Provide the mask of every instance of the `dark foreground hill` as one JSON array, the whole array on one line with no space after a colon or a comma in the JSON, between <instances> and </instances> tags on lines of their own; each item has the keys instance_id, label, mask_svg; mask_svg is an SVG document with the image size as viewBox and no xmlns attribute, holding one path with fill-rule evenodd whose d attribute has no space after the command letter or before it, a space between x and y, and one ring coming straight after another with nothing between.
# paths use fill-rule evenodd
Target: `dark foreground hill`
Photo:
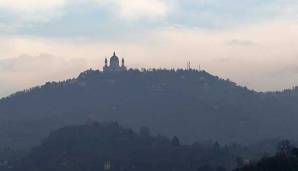
<instances>
[{"instance_id":1,"label":"dark foreground hill","mask_svg":"<svg viewBox=\"0 0 298 171\"><path fill-rule=\"evenodd\" d=\"M246 165L241 168L234 170L237 171L297 171L298 169L298 149L293 146L286 141L282 141L279 151L274 156L262 158L260 161Z\"/></svg>"},{"instance_id":2,"label":"dark foreground hill","mask_svg":"<svg viewBox=\"0 0 298 171\"><path fill-rule=\"evenodd\" d=\"M6 171L25 171L23 170L37 171L103 171L104 169L114 171L200 171L221 171L230 170L236 167L239 160L239 156L234 155L233 152L238 147L228 146L222 147L218 144L203 145L199 144L189 145L184 145L180 144L179 139L175 136L172 140L162 136L152 136L147 128L143 128L137 133L130 129L123 128L116 123L90 123L86 125L70 126L58 130L51 133L49 137L45 139L41 145L35 148L21 160L15 163L11 163L5 167L1 167Z\"/></svg>"},{"instance_id":3,"label":"dark foreground hill","mask_svg":"<svg viewBox=\"0 0 298 171\"><path fill-rule=\"evenodd\" d=\"M51 130L66 125L80 123L90 120L109 121L117 121L124 125L134 128L142 126L149 126L153 131L169 136L177 135L185 142L192 142L196 140L216 140L222 142L252 142L276 137L297 138L298 120L298 98L296 90L287 91L278 93L258 93L239 86L234 83L211 75L203 71L168 70L140 71L134 70L116 73L106 73L91 70L83 73L77 78L60 82L49 82L42 86L21 92L0 100L0 143L12 145L19 147L35 144Z\"/></svg>"}]
</instances>

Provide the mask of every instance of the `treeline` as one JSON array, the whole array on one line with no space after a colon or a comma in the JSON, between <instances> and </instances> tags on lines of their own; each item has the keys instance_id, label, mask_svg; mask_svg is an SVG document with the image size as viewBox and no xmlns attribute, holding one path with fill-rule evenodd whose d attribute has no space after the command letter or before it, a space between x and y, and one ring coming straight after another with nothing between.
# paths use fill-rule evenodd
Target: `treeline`
<instances>
[{"instance_id":1,"label":"treeline","mask_svg":"<svg viewBox=\"0 0 298 171\"><path fill-rule=\"evenodd\" d=\"M243 167L235 170L236 171L297 171L298 169L298 148L295 147L291 145L289 141L284 141L280 143L278 152L274 156L270 157L264 157L259 161L255 163L249 163Z\"/></svg>"},{"instance_id":2,"label":"treeline","mask_svg":"<svg viewBox=\"0 0 298 171\"><path fill-rule=\"evenodd\" d=\"M43 140L42 144L35 148L21 159L7 164L0 167L0 171L25 171L23 170L37 171L98 171L106 169L113 171L177 171L181 170L186 171L229 171L244 164L245 160L245 156L248 156L248 151L245 147L237 145L221 145L217 142L211 143L195 143L191 145L184 145L175 135L172 139L159 135L153 135L147 127L143 127L137 132L121 126L117 123L105 123L91 122L85 125L69 126L52 132L48 137Z\"/></svg>"}]
</instances>

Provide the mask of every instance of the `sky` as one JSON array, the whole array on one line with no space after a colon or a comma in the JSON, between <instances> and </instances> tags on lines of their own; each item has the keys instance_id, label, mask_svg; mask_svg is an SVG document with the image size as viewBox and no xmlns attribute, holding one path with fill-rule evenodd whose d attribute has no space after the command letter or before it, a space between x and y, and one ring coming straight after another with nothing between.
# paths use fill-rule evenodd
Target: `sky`
<instances>
[{"instance_id":1,"label":"sky","mask_svg":"<svg viewBox=\"0 0 298 171\"><path fill-rule=\"evenodd\" d=\"M115 50L119 57L125 57L128 68L186 68L187 61L191 61L192 68L201 68L212 74L231 80L240 85L259 91L273 91L286 89L298 85L298 0L292 0L153 0L16 0L0 0L0 97L6 96L17 91L43 84L48 81L57 81L75 77L81 72L88 69L101 69L104 63L104 59L111 56Z\"/></svg>"}]
</instances>

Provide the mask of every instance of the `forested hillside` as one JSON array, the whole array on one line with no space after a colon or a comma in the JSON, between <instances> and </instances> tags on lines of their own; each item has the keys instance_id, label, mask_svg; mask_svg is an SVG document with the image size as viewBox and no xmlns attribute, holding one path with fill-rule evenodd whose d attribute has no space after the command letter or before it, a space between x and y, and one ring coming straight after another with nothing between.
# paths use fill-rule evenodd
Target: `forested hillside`
<instances>
[{"instance_id":1,"label":"forested hillside","mask_svg":"<svg viewBox=\"0 0 298 171\"><path fill-rule=\"evenodd\" d=\"M98 71L90 70L80 74L77 78L59 82L49 82L44 85L14 94L0 100L0 143L20 147L34 145L51 130L70 124L83 123L89 120L108 121L117 121L123 125L135 128L142 126L148 126L155 132L170 136L178 135L183 142L214 140L221 142L232 142L249 143L278 137L294 139L298 138L296 134L298 117L297 110L298 95L297 90L288 90L283 92L269 93L256 92L237 85L230 81L221 79L204 71L188 70L156 70L146 71L130 70L125 72L105 73Z\"/></svg>"},{"instance_id":2,"label":"forested hillside","mask_svg":"<svg viewBox=\"0 0 298 171\"><path fill-rule=\"evenodd\" d=\"M196 143L192 145L185 145L181 144L178 137L168 138L160 135L156 136L150 134L150 129L142 127L138 132L123 127L116 123L91 123L83 125L68 126L52 132L49 137L43 140L42 144L35 148L21 159L0 168L1 171L22 171L26 170L35 171L99 171L103 170L124 171L176 171L180 170L187 171L223 171L230 170L240 165L243 161L242 156L249 151L235 146L221 146L217 143L211 144L204 144Z\"/></svg>"}]
</instances>

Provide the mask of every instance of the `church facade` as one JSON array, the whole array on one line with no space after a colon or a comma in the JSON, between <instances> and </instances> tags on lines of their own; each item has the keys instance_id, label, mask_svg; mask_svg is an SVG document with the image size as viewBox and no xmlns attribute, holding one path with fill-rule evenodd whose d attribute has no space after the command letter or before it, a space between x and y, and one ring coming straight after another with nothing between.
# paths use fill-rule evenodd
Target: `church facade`
<instances>
[{"instance_id":1,"label":"church facade","mask_svg":"<svg viewBox=\"0 0 298 171\"><path fill-rule=\"evenodd\" d=\"M119 59L115 52L114 53L112 57L111 56L109 63L107 57L105 60L105 64L103 68L103 71L106 72L113 72L126 71L127 69L125 65L125 61L123 57L122 59L121 64L120 66L120 63Z\"/></svg>"}]
</instances>

